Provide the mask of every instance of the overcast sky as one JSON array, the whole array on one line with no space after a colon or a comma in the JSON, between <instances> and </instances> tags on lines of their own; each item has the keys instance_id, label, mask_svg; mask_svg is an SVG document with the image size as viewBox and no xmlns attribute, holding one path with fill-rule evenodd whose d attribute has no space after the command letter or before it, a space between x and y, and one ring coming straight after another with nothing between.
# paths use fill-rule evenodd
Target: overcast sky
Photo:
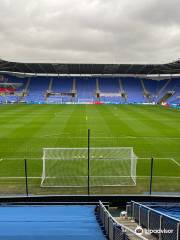
<instances>
[{"instance_id":1,"label":"overcast sky","mask_svg":"<svg viewBox=\"0 0 180 240\"><path fill-rule=\"evenodd\" d=\"M32 62L53 62L106 63L163 63L176 60L180 57L180 0L0 0L0 58L8 60Z\"/></svg>"}]
</instances>

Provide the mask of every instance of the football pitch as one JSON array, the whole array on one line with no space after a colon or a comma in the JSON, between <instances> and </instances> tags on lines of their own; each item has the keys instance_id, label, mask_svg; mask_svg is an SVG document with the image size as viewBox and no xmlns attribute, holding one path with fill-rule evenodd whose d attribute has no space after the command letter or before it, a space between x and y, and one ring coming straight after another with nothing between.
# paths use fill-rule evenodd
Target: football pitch
<instances>
[{"instance_id":1,"label":"football pitch","mask_svg":"<svg viewBox=\"0 0 180 240\"><path fill-rule=\"evenodd\" d=\"M134 152L137 156L136 185L132 185L117 183L123 179L121 165L110 159L105 168L101 161L94 164L93 170L93 174L102 176L100 185L94 185L90 186L90 194L148 194L149 190L150 170L151 157L154 157L153 188L153 192L157 194L166 194L164 193L177 194L180 192L180 111L178 110L156 106L128 105L25 105L0 105L0 195L25 194L24 159L27 159L28 167L28 184L30 194L87 194L86 180L87 174L87 158L70 161L67 163L51 166L51 171L54 176L60 176L59 181L66 181L65 186L55 187L57 178L53 179L51 188L41 186L43 162L43 148L87 148L88 143L87 132L90 128L90 148L110 148L133 147ZM77 179L83 175L83 186L75 187ZM113 186L113 177L118 176ZM91 178L91 160L90 162L90 180ZM66 175L66 180L61 178ZM109 181L112 186L107 186ZM67 182L71 187L67 187Z\"/></svg>"}]
</instances>

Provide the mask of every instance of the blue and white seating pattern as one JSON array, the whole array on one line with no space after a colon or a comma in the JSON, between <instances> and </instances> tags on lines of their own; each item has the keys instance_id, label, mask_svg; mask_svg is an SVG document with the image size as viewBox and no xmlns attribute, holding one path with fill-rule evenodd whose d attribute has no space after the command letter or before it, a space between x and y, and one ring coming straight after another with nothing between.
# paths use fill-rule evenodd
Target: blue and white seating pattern
<instances>
[{"instance_id":1,"label":"blue and white seating pattern","mask_svg":"<svg viewBox=\"0 0 180 240\"><path fill-rule=\"evenodd\" d=\"M124 103L125 99L119 96L113 96L113 93L119 93L120 91L119 78L109 78L111 77L102 78L102 77L98 79L100 93L112 93L112 96L106 95L101 96L97 100L96 95L96 77L70 77L65 76L61 77L53 77L51 90L54 92L68 93L72 92L73 88L73 80L75 79L74 87L77 94L76 98L73 99L79 103L90 102L94 102L99 101L105 103ZM157 102L167 91L175 91L175 93L172 97L168 99L167 103L180 103L180 78L175 78L170 81L167 79L159 81L148 79L143 79L144 86L151 96L151 101ZM50 82L52 78L43 76L36 77L32 77L28 89L28 95L24 99L25 102L30 103L45 103L46 101L45 94L49 87ZM139 78L129 77L121 78L123 89L127 96L126 103L145 103L149 101L144 95L143 87ZM72 102L72 97L70 96L51 96L47 99L49 103L57 103ZM17 93L22 91L25 87L29 78L20 78L13 76L7 76L9 82L18 83L22 83L22 85L18 90L17 88ZM19 97L11 95L6 97L7 102L17 102ZM4 97L0 95L0 103L4 102ZM170 82L167 84L168 80Z\"/></svg>"}]
</instances>

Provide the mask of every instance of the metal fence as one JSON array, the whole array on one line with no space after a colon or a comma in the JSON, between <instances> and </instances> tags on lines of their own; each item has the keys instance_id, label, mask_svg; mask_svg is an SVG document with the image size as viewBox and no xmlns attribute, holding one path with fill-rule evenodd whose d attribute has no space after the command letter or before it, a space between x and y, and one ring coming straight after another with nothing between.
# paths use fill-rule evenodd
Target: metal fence
<instances>
[{"instance_id":1,"label":"metal fence","mask_svg":"<svg viewBox=\"0 0 180 240\"><path fill-rule=\"evenodd\" d=\"M158 237L159 240L180 240L180 221L177 219L169 216L153 209L148 206L146 206L141 203L139 203L132 201L130 206L130 204L127 205L127 210L128 216L133 218L138 224L146 228L148 232L153 234Z\"/></svg>"},{"instance_id":2,"label":"metal fence","mask_svg":"<svg viewBox=\"0 0 180 240\"><path fill-rule=\"evenodd\" d=\"M112 195L129 195L133 194L138 195L156 195L167 194L176 195L180 190L180 178L178 174L178 169L176 159L170 158L154 158L154 173L151 179L151 159L147 157L152 155L150 148L142 151L141 155L146 158L141 158L137 150L140 143L136 146L137 139L120 137L106 136L101 135L101 132L91 134L90 149L97 148L117 148L120 146L124 147L129 146L133 146L138 157L137 164L137 174L126 175L126 162L116 161L104 161L100 156L100 164L95 161L89 161L89 172L87 157L82 159L77 158L73 161L71 166L67 165L57 168L55 166L51 169L58 174L60 178L48 178L48 184L51 179L51 188L41 186L43 162L42 160L43 154L43 148L87 148L87 137L85 133L79 133L85 137L74 137L66 133L59 135L55 132L49 135L46 135L42 138L34 138L29 141L23 137L19 139L13 138L0 138L0 196L13 196L26 194L26 177L25 172L24 159L27 159L27 174L29 195ZM60 180L60 187L52 186ZM136 185L132 183L135 175L136 181ZM159 168L163 170L163 175L159 172ZM92 154L90 150L90 159L92 160ZM84 178L80 177L76 185L78 175ZM72 183L72 187L68 186ZM77 163L82 162L82 165ZM167 171L171 169L170 173ZM75 177L73 178L73 172ZM133 177L127 177L133 175Z\"/></svg>"},{"instance_id":3,"label":"metal fence","mask_svg":"<svg viewBox=\"0 0 180 240\"><path fill-rule=\"evenodd\" d=\"M134 231L123 225L117 222L112 216L106 208L102 203L100 200L98 207L97 213L98 219L103 230L108 240L128 240L132 239L137 240L145 240L145 238L141 236L138 236Z\"/></svg>"}]
</instances>

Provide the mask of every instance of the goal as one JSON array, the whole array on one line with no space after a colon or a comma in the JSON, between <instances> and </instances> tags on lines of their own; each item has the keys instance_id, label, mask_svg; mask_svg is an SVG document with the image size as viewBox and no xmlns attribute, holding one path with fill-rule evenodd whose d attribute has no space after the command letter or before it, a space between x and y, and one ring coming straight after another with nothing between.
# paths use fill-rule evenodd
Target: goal
<instances>
[{"instance_id":1,"label":"goal","mask_svg":"<svg viewBox=\"0 0 180 240\"><path fill-rule=\"evenodd\" d=\"M90 187L113 186L132 186L136 185L136 173L137 157L134 152L132 147L114 147L110 148L90 148L88 151L88 148L43 148L43 161L41 187L87 187L89 181Z\"/></svg>"}]
</instances>

